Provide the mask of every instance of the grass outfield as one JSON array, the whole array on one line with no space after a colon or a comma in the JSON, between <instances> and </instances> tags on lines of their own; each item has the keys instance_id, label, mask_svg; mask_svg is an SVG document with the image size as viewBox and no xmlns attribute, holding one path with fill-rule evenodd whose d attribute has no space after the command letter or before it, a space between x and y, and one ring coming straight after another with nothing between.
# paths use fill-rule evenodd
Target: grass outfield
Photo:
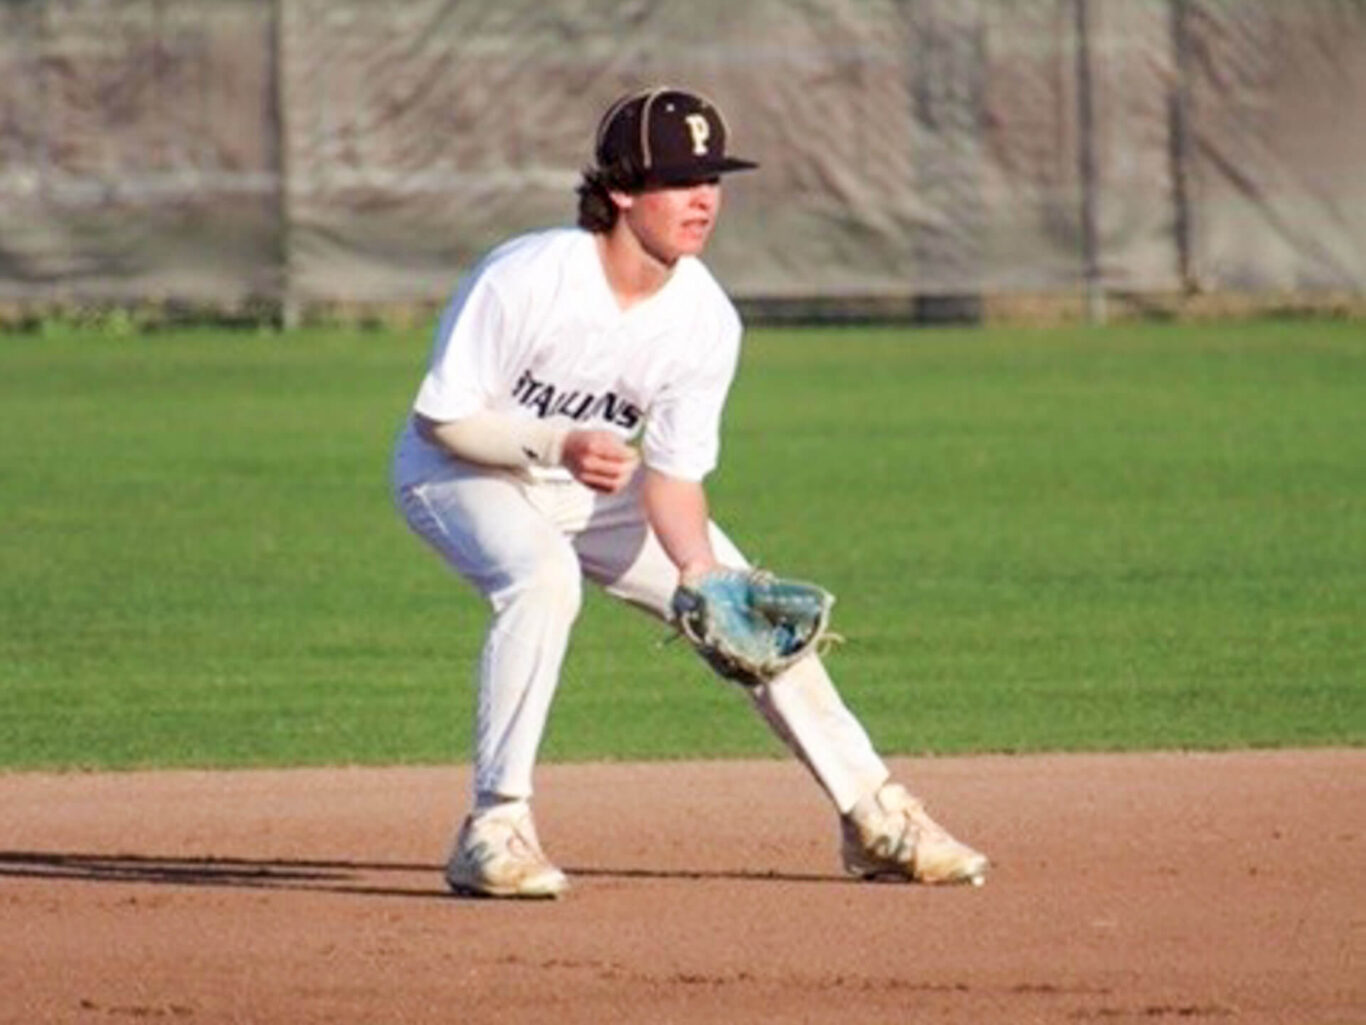
<instances>
[{"instance_id":1,"label":"grass outfield","mask_svg":"<svg viewBox=\"0 0 1366 1025\"><path fill-rule=\"evenodd\" d=\"M839 595L835 624L849 641L831 657L831 671L886 753L1363 744L1366 722L1366 326L1346 322L1055 330L753 330L726 421L723 467L711 482L715 514L761 564L823 581ZM282 335L202 329L131 337L61 331L0 337L0 768L443 762L468 758L472 676L483 609L400 524L387 495L388 444L418 381L427 334L311 331ZM739 756L778 751L738 691L716 682L662 626L590 594L544 746L547 759Z\"/></svg>"}]
</instances>

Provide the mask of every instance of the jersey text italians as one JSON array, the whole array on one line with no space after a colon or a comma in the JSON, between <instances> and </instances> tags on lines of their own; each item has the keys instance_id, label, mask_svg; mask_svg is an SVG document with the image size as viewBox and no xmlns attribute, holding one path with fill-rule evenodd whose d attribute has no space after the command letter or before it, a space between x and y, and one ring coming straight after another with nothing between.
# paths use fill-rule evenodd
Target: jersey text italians
<instances>
[{"instance_id":1,"label":"jersey text italians","mask_svg":"<svg viewBox=\"0 0 1366 1025\"><path fill-rule=\"evenodd\" d=\"M558 388L552 383L538 379L528 371L523 372L513 387L512 395L521 405L535 410L539 418L562 416L578 421L603 420L626 430L634 430L644 415L638 407L610 391L599 394Z\"/></svg>"}]
</instances>

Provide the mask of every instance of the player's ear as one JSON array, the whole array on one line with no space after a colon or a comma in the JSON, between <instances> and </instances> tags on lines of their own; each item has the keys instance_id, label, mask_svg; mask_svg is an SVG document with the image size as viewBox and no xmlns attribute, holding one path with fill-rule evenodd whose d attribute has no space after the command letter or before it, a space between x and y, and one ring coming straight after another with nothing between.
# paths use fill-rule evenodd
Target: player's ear
<instances>
[{"instance_id":1,"label":"player's ear","mask_svg":"<svg viewBox=\"0 0 1366 1025\"><path fill-rule=\"evenodd\" d=\"M635 197L634 193L617 190L609 190L608 194L612 201L619 211L623 212L629 209L634 205Z\"/></svg>"}]
</instances>

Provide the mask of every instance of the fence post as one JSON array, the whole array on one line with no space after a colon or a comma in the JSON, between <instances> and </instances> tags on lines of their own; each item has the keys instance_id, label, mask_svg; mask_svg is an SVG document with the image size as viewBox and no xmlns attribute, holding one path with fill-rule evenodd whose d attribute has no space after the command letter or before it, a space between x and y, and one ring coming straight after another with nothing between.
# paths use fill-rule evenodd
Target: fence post
<instances>
[{"instance_id":1,"label":"fence post","mask_svg":"<svg viewBox=\"0 0 1366 1025\"><path fill-rule=\"evenodd\" d=\"M1188 294L1198 290L1192 251L1194 210L1192 203L1190 173L1190 101L1189 0L1170 0L1171 43L1173 52L1174 80L1168 99L1169 139L1174 215L1174 227L1177 268L1182 287Z\"/></svg>"},{"instance_id":2,"label":"fence post","mask_svg":"<svg viewBox=\"0 0 1366 1025\"><path fill-rule=\"evenodd\" d=\"M1074 0L1074 10L1078 135L1078 163L1081 197L1081 243L1087 319L1089 323L1100 324L1106 321L1105 293L1099 261L1099 247L1096 204L1097 200L1095 137L1094 130L1094 100L1090 56L1089 0Z\"/></svg>"},{"instance_id":3,"label":"fence post","mask_svg":"<svg viewBox=\"0 0 1366 1025\"><path fill-rule=\"evenodd\" d=\"M301 321L301 309L294 291L293 254L293 222L291 164L289 156L289 100L286 83L286 63L285 0L272 0L272 57L274 118L276 135L277 225L278 250L276 254L280 327L288 331L298 327Z\"/></svg>"}]
</instances>

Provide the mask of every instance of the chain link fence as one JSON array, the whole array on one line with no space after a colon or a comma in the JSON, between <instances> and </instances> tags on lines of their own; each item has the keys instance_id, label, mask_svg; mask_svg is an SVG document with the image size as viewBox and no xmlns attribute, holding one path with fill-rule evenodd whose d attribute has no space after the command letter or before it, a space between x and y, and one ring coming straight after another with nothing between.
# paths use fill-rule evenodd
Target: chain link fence
<instances>
[{"instance_id":1,"label":"chain link fence","mask_svg":"<svg viewBox=\"0 0 1366 1025\"><path fill-rule=\"evenodd\" d=\"M573 220L573 191L600 111L620 92L661 81L709 93L728 114L735 151L761 161L761 171L728 180L725 215L708 261L740 302L779 317L834 310L973 317L994 304L1073 303L1098 318L1115 305L1222 299L1357 304L1366 288L1366 0L753 0L737 2L473 0L0 0L0 306L12 312L106 305L301 319L321 310L431 307L485 248L514 232Z\"/></svg>"}]
</instances>

